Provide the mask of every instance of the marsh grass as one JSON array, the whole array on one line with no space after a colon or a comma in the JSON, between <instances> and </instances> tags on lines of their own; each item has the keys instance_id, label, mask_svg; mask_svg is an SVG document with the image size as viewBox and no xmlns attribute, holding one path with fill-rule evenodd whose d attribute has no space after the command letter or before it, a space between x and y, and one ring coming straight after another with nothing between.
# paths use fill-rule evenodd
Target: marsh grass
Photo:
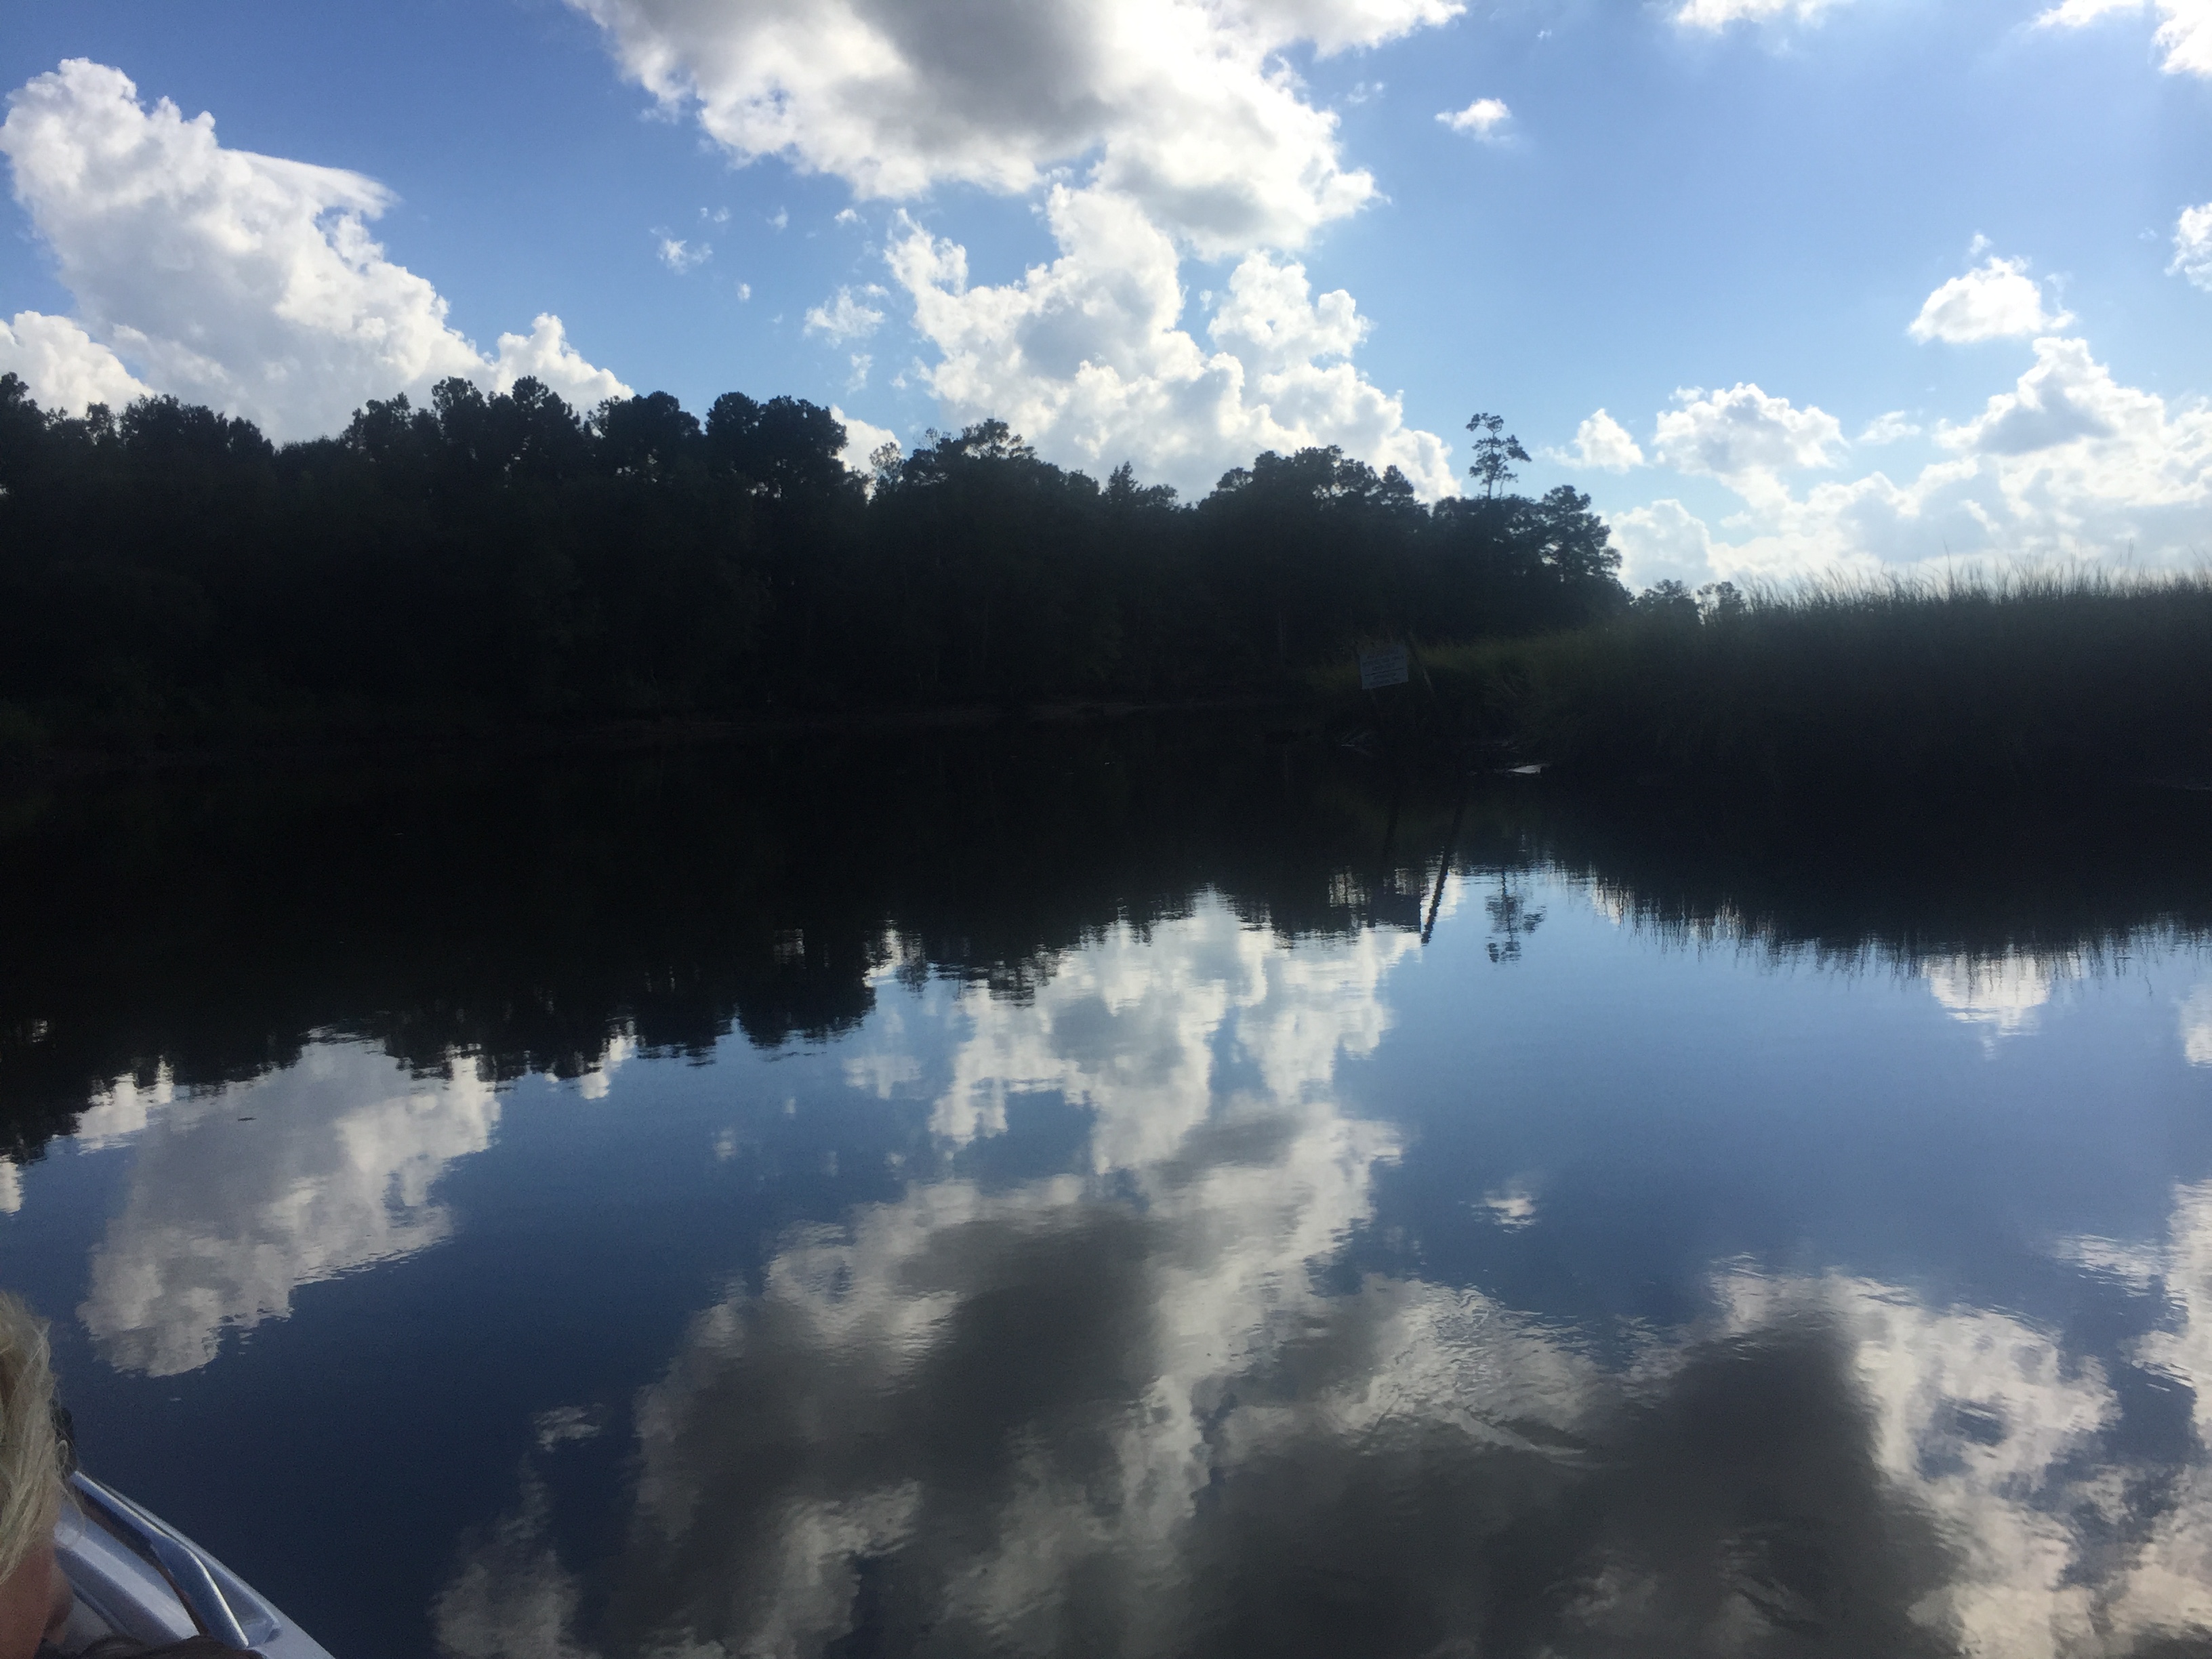
<instances>
[{"instance_id":1,"label":"marsh grass","mask_svg":"<svg viewBox=\"0 0 2212 1659\"><path fill-rule=\"evenodd\" d=\"M1428 684L1403 701L1406 723L1430 738L1509 746L1526 756L1620 776L1790 787L1853 786L1884 779L1972 788L2117 779L2212 780L2212 572L2145 574L2075 568L1972 577L1838 580L1753 592L1731 607L1638 606L1613 622L1573 632L1425 649Z\"/></svg>"}]
</instances>

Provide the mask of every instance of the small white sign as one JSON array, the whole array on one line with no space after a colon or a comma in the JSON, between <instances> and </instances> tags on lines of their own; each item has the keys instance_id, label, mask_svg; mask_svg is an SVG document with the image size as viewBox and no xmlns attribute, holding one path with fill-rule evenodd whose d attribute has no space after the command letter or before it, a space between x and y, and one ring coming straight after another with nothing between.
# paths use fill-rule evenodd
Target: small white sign
<instances>
[{"instance_id":1,"label":"small white sign","mask_svg":"<svg viewBox=\"0 0 2212 1659\"><path fill-rule=\"evenodd\" d=\"M1409 678L1409 653L1407 647L1401 644L1358 653L1361 689L1370 691L1386 687L1407 684Z\"/></svg>"}]
</instances>

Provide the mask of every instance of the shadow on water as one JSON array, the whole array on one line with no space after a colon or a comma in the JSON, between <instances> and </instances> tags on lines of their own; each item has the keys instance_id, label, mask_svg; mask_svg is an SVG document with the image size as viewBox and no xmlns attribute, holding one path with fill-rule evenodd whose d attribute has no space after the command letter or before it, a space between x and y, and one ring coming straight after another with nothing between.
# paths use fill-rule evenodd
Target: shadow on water
<instances>
[{"instance_id":1,"label":"shadow on water","mask_svg":"<svg viewBox=\"0 0 2212 1659\"><path fill-rule=\"evenodd\" d=\"M514 772L173 776L116 781L0 802L0 1108L19 1156L28 1155L116 1079L184 1088L241 1079L294 1062L314 1034L368 1038L425 1073L468 1063L488 1080L590 1071L617 1030L650 1053L702 1054L733 1028L758 1045L829 1037L866 1017L875 970L957 976L1018 998L1069 948L1120 922L1143 930L1215 890L1249 921L1287 938L1431 927L1447 846L1457 869L1485 872L1496 955L1516 956L1540 915L1526 913L1511 873L1544 865L1589 880L1632 921L1689 941L1723 939L1836 962L2099 952L2146 928L2191 934L2212 927L2211 798L2148 793L2027 813L2000 805L1978 823L1884 801L1861 816L1798 820L1673 799L1577 797L1516 781L1475 785L1463 799L1445 778L1401 787L1362 757L1189 726L964 734L609 758Z\"/></svg>"},{"instance_id":2,"label":"shadow on water","mask_svg":"<svg viewBox=\"0 0 2212 1659\"><path fill-rule=\"evenodd\" d=\"M2161 795L1931 822L1894 801L1805 823L1693 803L1577 796L1516 781L1403 787L1361 757L1230 729L1134 725L631 757L507 774L141 779L15 802L0 830L0 1097L24 1158L119 1084L184 1091L269 1074L333 1036L378 1047L417 1073L589 1075L618 1038L663 1055L702 1055L727 1036L795 1051L857 1030L890 979L963 981L984 1007L1048 1012L1074 1074L1129 1083L1127 1114L1097 1104L1093 1161L998 1180L954 1157L772 1237L636 1374L620 1496L582 1551L561 1526L563 1430L542 1426L512 1507L442 1558L429 1623L449 1655L839 1654L2209 1654L2212 1470L2179 1395L2144 1394L2150 1362L2086 1359L2023 1317L1831 1272L1718 1268L1709 1302L1680 1326L1634 1325L1610 1349L1463 1276L1340 1265L1399 1132L1323 1098L1335 1054L1267 1085L1139 1076L1143 1009L1054 996L1082 948L1191 930L1190 962L1231 933L1419 949L1453 868L1469 878L1495 965L1524 974L1553 937L1537 889L1562 873L1662 939L1859 968L2071 956L2094 964L2212 931L2206 801ZM2212 1282L2177 1243L2166 1273L2162 1375L2179 1377L2212 1322ZM1336 1010L1326 988L1268 1028L1194 1018L1177 1038L1201 1059ZM2212 1238L2212 1190L2178 1197L2173 1237ZM1179 1100L1189 1121L1108 1153ZM138 1365L169 1376L207 1364L196 1336L179 1358ZM2161 1410L2156 1455L2123 1443ZM1188 987L1164 974L1155 1001L1171 1013Z\"/></svg>"},{"instance_id":3,"label":"shadow on water","mask_svg":"<svg viewBox=\"0 0 2212 1659\"><path fill-rule=\"evenodd\" d=\"M618 1028L650 1052L701 1054L734 1028L760 1045L825 1037L855 1026L873 1004L867 977L897 951L912 974L945 973L1020 996L1064 950L1117 921L1145 929L1212 888L1285 932L1351 932L1367 919L1332 876L1351 861L1371 865L1386 804L1345 789L1334 770L1261 744L1137 727L1108 733L934 734L880 744L696 751L509 774L156 777L15 800L0 817L0 1091L27 1150L118 1076L185 1087L240 1079L292 1062L313 1033L367 1037L426 1072L464 1058L489 1079L589 1070Z\"/></svg>"}]
</instances>

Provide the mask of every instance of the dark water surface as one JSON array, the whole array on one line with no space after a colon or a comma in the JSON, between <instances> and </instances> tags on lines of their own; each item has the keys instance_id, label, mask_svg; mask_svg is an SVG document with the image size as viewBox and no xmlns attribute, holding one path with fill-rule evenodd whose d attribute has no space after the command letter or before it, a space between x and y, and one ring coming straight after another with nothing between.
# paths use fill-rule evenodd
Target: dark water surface
<instances>
[{"instance_id":1,"label":"dark water surface","mask_svg":"<svg viewBox=\"0 0 2212 1659\"><path fill-rule=\"evenodd\" d=\"M2212 1654L2212 801L2152 798L1970 814L1888 802L1784 820L1527 787L1392 786L1361 758L1237 732L1127 726L334 777L180 777L19 793L0 817L0 1094L19 1158L0 1172L0 1277L48 1313L90 1467L213 1547L347 1659L493 1656Z\"/></svg>"}]
</instances>

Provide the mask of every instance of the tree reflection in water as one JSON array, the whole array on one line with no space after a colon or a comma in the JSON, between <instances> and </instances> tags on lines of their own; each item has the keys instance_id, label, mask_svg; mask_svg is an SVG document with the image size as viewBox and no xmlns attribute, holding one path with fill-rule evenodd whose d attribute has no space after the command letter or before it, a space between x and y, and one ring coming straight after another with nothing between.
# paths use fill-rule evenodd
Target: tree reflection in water
<instances>
[{"instance_id":1,"label":"tree reflection in water","mask_svg":"<svg viewBox=\"0 0 2212 1659\"><path fill-rule=\"evenodd\" d=\"M283 1316L298 1285L425 1248L453 1231L434 1183L493 1145L502 1084L534 1072L605 1082L625 1059L831 1044L848 1086L885 1102L922 1095L934 1161L775 1240L763 1267L697 1310L620 1421L635 1462L611 1559L564 1543L560 1472L599 1419L541 1423L507 1515L485 1503L436 1596L437 1636L455 1656L962 1653L2184 1653L2212 1623L2211 1409L2212 1297L2212 1186L2180 1185L2158 1245L2059 1238L2051 1259L2159 1310L2150 1332L2092 1352L2025 1314L1875 1276L1722 1261L1696 1316L1674 1323L1544 1316L1401 1252L1364 1250L1385 1177L1429 1154L1401 1127L1345 1105L1343 1074L1377 1053L1394 1017L1389 987L1421 952L1422 908L1374 897L1483 898L1499 963L1548 915L1550 932L1500 985L1540 971L1581 895L1664 941L1920 975L1935 1005L1996 1045L2026 1037L2061 990L2212 927L2201 813L2184 801L1931 826L1885 811L1814 826L1525 789L1391 799L1348 759L1136 727L630 760L520 777L202 793L183 781L53 798L16 816L0 868L0 1077L25 1156L56 1131L137 1147L131 1187L95 1256L85 1321L114 1364L166 1374L204 1367L222 1329ZM988 1179L971 1159L1043 1097L1081 1115L1079 1149L1050 1170ZM248 1159L216 1138L251 1091L285 1102ZM2201 997L2168 1030L2187 1063L2212 1063ZM1462 1200L1526 1226L1538 1199L1476 1184Z\"/></svg>"},{"instance_id":2,"label":"tree reflection in water","mask_svg":"<svg viewBox=\"0 0 2212 1659\"><path fill-rule=\"evenodd\" d=\"M1498 891L1485 901L1495 938L1487 944L1487 953L1493 964L1516 961L1522 954L1523 938L1534 933L1544 921L1544 911L1529 907L1525 897L1513 884L1509 873L1501 868L1497 876Z\"/></svg>"}]
</instances>

